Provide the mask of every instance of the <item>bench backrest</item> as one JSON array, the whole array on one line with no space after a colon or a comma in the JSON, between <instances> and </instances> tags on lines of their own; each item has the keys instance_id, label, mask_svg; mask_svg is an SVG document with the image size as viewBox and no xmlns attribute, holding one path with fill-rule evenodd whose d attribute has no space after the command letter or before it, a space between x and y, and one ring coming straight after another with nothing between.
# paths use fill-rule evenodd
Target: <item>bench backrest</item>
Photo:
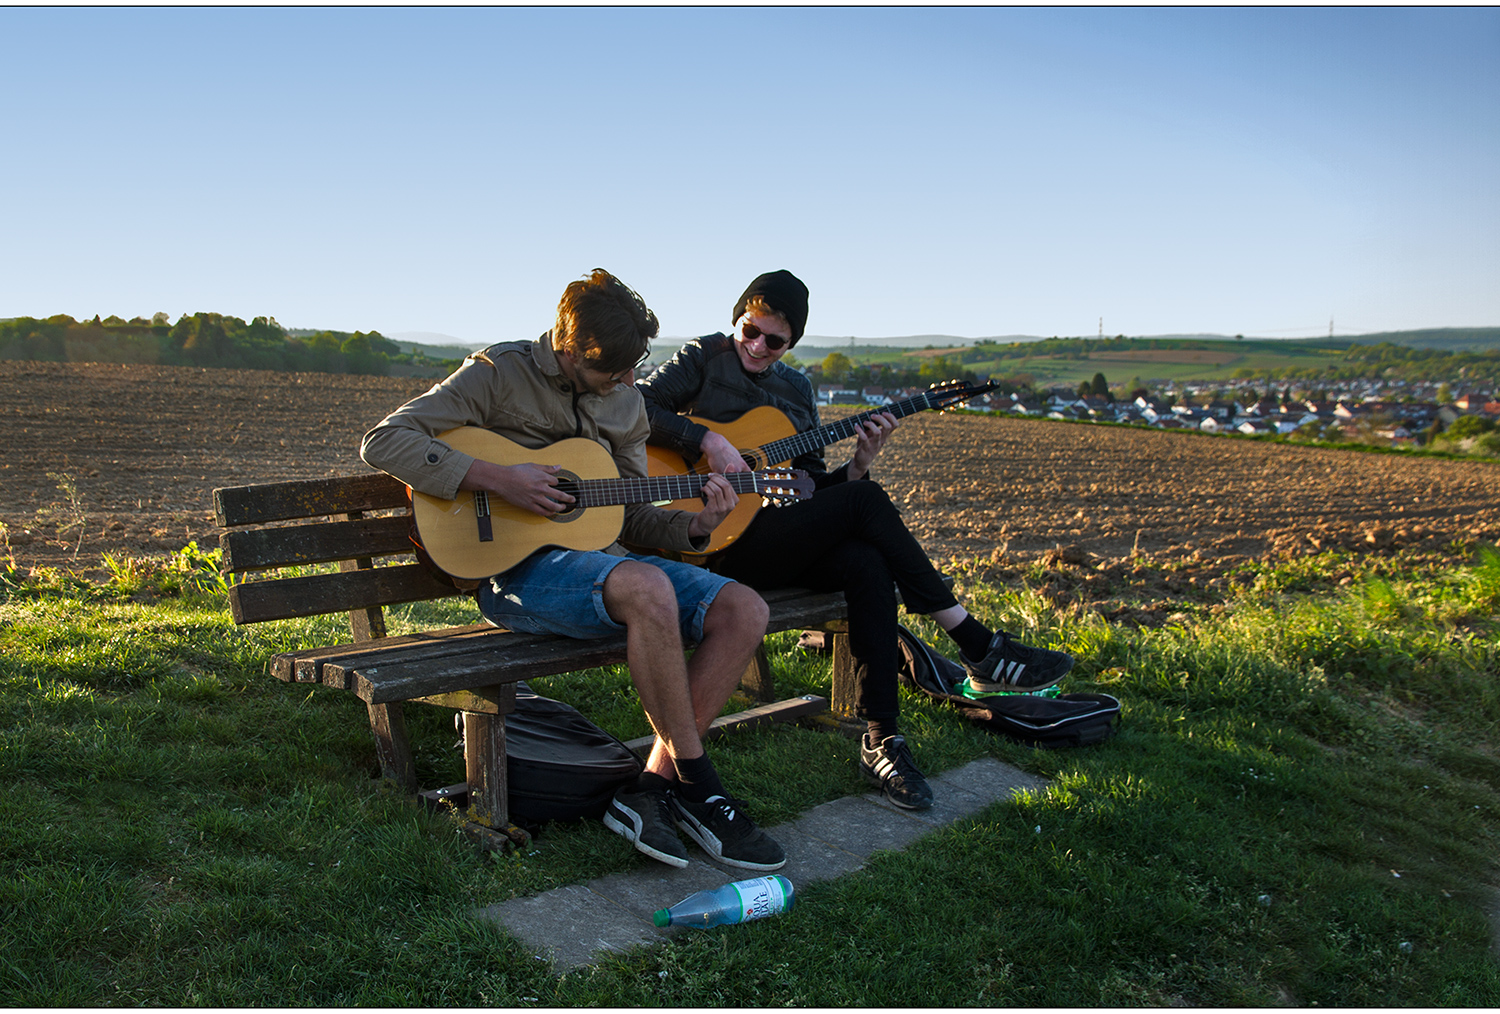
<instances>
[{"instance_id":1,"label":"bench backrest","mask_svg":"<svg viewBox=\"0 0 1500 1014\"><path fill-rule=\"evenodd\" d=\"M212 491L218 525L228 530L220 536L223 573L248 576L285 567L337 562L339 573L249 580L234 584L228 596L234 621L240 624L348 611L356 639L384 636L382 606L461 594L417 562L376 567L375 560L414 553L409 536L409 502L405 485L382 472L359 475L222 488Z\"/></svg>"}]
</instances>

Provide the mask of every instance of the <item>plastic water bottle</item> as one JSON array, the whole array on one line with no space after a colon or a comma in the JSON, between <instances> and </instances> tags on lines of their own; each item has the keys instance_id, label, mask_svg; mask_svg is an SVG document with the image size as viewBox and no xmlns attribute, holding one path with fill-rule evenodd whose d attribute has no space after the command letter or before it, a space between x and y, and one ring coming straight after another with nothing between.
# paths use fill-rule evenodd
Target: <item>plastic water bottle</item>
<instances>
[{"instance_id":1,"label":"plastic water bottle","mask_svg":"<svg viewBox=\"0 0 1500 1014\"><path fill-rule=\"evenodd\" d=\"M778 874L725 884L715 889L699 891L674 905L654 912L653 921L656 927L687 926L703 928L739 923L791 910L794 903L794 888L789 880Z\"/></svg>"}]
</instances>

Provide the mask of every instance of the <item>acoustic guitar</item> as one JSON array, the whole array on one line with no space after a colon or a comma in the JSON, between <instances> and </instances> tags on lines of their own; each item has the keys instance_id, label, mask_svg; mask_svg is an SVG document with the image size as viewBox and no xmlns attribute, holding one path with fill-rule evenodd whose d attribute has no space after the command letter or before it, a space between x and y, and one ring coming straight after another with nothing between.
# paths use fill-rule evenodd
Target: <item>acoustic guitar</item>
<instances>
[{"instance_id":1,"label":"acoustic guitar","mask_svg":"<svg viewBox=\"0 0 1500 1014\"><path fill-rule=\"evenodd\" d=\"M600 443L590 438L569 438L540 449L527 448L489 430L471 426L448 430L437 438L458 450L485 461L506 466L531 462L561 465L556 488L578 499L550 519L483 491L461 491L456 499L448 500L412 490L413 518L422 547L440 569L456 578L478 580L503 572L543 547L589 550L606 548L621 535L625 505L639 503L691 503L699 510L706 473L621 479L610 452ZM731 474L725 477L744 502L781 504L812 496L813 483L804 470L778 469Z\"/></svg>"},{"instance_id":2,"label":"acoustic guitar","mask_svg":"<svg viewBox=\"0 0 1500 1014\"><path fill-rule=\"evenodd\" d=\"M799 434L786 414L771 406L756 406L734 420L722 423L694 416L688 418L724 436L736 447L752 470L783 464L804 453L827 446L856 434L861 424L878 413L889 412L898 419L919 411L946 408L996 389L994 383L973 384L959 379L932 385L927 391L889 406L874 409ZM724 549L741 535L755 517L761 504L744 498L711 535L708 549L702 554L682 554L698 560ZM707 459L700 457L691 465L681 454L667 448L648 444L648 474L652 476L707 474ZM701 502L680 499L660 506L693 511L701 509Z\"/></svg>"}]
</instances>

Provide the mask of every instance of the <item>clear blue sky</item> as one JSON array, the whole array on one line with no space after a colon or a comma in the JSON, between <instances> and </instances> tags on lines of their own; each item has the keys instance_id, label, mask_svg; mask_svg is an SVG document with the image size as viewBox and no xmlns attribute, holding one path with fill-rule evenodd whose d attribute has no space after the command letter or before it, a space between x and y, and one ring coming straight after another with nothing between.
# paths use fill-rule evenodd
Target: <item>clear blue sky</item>
<instances>
[{"instance_id":1,"label":"clear blue sky","mask_svg":"<svg viewBox=\"0 0 1500 1014\"><path fill-rule=\"evenodd\" d=\"M785 266L811 285L810 334L841 336L1063 334L1190 332L1300 336L1422 327L1500 325L1500 11L1493 9L343 9L0 9L0 315L272 314L286 327L440 332L473 342L532 337L547 326L563 285L595 266L607 267L644 295L671 336L726 328L734 299L755 273Z\"/></svg>"}]
</instances>

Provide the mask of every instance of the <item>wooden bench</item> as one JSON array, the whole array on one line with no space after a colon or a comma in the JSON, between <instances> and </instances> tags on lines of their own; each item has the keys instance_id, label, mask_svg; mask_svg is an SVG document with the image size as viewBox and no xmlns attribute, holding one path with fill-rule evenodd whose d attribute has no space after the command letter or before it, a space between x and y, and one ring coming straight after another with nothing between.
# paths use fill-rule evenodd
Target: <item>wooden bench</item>
<instances>
[{"instance_id":1,"label":"wooden bench","mask_svg":"<svg viewBox=\"0 0 1500 1014\"><path fill-rule=\"evenodd\" d=\"M214 495L224 573L239 578L228 595L236 624L348 612L352 638L348 643L309 647L273 656L271 674L288 682L318 684L352 692L366 704L383 775L409 794L419 793L402 707L407 701L453 709L463 715L466 784L436 791L463 801L468 831L487 849L525 841L525 835L508 820L504 716L514 710L515 682L625 661L625 637L585 640L512 632L484 623L387 637L384 606L465 595L415 561L409 535L409 503L404 485L381 472L364 475L219 488ZM767 633L793 629L822 630L832 635L834 677L831 710L836 718L852 719L857 693L847 635L847 606L842 594L789 589L764 594L771 611ZM741 682L758 707L716 719L710 737L741 726L814 715L831 708L821 696L775 701L773 676L762 646ZM336 563L337 571L281 576L280 568L305 568ZM638 751L652 742L648 737L628 744Z\"/></svg>"}]
</instances>

